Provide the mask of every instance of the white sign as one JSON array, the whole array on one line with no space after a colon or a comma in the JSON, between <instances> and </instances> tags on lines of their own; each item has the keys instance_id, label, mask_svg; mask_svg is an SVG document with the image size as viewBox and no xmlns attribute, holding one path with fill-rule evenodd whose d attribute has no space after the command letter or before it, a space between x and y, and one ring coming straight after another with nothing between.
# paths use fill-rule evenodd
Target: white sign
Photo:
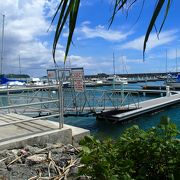
<instances>
[{"instance_id":1,"label":"white sign","mask_svg":"<svg viewBox=\"0 0 180 180\"><path fill-rule=\"evenodd\" d=\"M55 71L48 71L48 78L56 78L56 74Z\"/></svg>"},{"instance_id":2,"label":"white sign","mask_svg":"<svg viewBox=\"0 0 180 180\"><path fill-rule=\"evenodd\" d=\"M82 68L80 69L76 68L78 69L72 69L71 73L74 87L75 92L83 92L84 90L84 82L83 81L84 73Z\"/></svg>"},{"instance_id":3,"label":"white sign","mask_svg":"<svg viewBox=\"0 0 180 180\"><path fill-rule=\"evenodd\" d=\"M83 79L83 71L81 70L73 70L72 73L72 78L75 79Z\"/></svg>"}]
</instances>

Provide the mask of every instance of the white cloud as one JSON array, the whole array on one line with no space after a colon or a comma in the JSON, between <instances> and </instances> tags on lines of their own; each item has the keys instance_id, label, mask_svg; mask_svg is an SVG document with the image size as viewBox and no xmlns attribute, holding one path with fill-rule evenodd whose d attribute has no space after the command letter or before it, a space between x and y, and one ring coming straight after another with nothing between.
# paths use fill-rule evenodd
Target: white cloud
<instances>
[{"instance_id":1,"label":"white cloud","mask_svg":"<svg viewBox=\"0 0 180 180\"><path fill-rule=\"evenodd\" d=\"M92 62L93 58L91 57L84 57L75 55L72 55L68 56L68 58L69 62L70 60L71 65L75 66L79 67L77 66L86 67L84 68L88 67L89 68L93 66Z\"/></svg>"},{"instance_id":2,"label":"white cloud","mask_svg":"<svg viewBox=\"0 0 180 180\"><path fill-rule=\"evenodd\" d=\"M76 31L78 35L78 40L85 39L101 38L108 41L121 41L126 39L128 35L129 35L133 32L130 32L126 33L119 30L111 30L111 29L109 30L104 27L105 26L99 25L94 28L92 28L88 27L89 22L84 22L86 23L83 23L81 27L76 29L78 30Z\"/></svg>"},{"instance_id":3,"label":"white cloud","mask_svg":"<svg viewBox=\"0 0 180 180\"><path fill-rule=\"evenodd\" d=\"M171 31L167 31L161 32L161 33L158 40L156 33L153 33L151 34L147 43L147 47L146 51L150 50L154 48L168 43L171 42L177 38L177 31L175 30L169 30ZM142 51L143 49L144 36L142 36L136 39L126 43L120 46L121 48L126 49L133 49Z\"/></svg>"},{"instance_id":4,"label":"white cloud","mask_svg":"<svg viewBox=\"0 0 180 180\"><path fill-rule=\"evenodd\" d=\"M123 56L123 59L124 63L135 63L139 64L146 63L142 60L144 59L136 58L138 59L132 58L134 59L128 58L126 57L128 56Z\"/></svg>"},{"instance_id":5,"label":"white cloud","mask_svg":"<svg viewBox=\"0 0 180 180\"><path fill-rule=\"evenodd\" d=\"M3 67L3 73L11 73L9 72L17 73L19 72L18 68L17 68L19 64L18 60L19 54L21 58L21 64L23 73L31 73L34 67L38 73L42 75L37 69L44 69L43 73L48 68L53 65L52 55L51 51L51 44L45 40L51 33L46 33L51 21L48 21L48 17L49 17L53 14L55 6L57 5L57 0L47 1L49 0L25 0L27 1L21 0L7 0L0 4L0 12L5 15L5 24L4 47L4 53L3 58L4 56ZM59 44L57 54L57 59L62 62L64 53ZM1 33L2 26L2 19L0 16L0 31ZM3 34L0 33L0 40L2 35Z\"/></svg>"},{"instance_id":6,"label":"white cloud","mask_svg":"<svg viewBox=\"0 0 180 180\"><path fill-rule=\"evenodd\" d=\"M104 72L107 73L111 73L112 75L113 70L113 66L111 61L109 61L108 57L107 59L103 58L104 57L99 58L88 56L84 56L70 55L72 56L68 56L67 61L67 67L68 67L70 63L71 67L83 67L85 71L85 74L95 74Z\"/></svg>"}]
</instances>

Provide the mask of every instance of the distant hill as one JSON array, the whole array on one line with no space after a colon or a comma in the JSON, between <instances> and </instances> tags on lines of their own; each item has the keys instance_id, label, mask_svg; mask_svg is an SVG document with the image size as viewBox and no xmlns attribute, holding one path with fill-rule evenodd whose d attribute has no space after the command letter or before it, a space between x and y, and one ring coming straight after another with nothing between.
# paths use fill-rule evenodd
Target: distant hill
<instances>
[{"instance_id":1,"label":"distant hill","mask_svg":"<svg viewBox=\"0 0 180 180\"><path fill-rule=\"evenodd\" d=\"M1 79L1 77L12 78L30 78L30 76L26 74L1 74L0 77Z\"/></svg>"}]
</instances>

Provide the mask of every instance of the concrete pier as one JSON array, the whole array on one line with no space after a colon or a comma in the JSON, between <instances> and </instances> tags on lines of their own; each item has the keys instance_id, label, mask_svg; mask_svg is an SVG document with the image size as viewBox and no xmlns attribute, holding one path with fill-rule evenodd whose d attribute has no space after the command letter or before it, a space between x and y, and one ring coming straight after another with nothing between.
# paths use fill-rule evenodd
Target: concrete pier
<instances>
[{"instance_id":1,"label":"concrete pier","mask_svg":"<svg viewBox=\"0 0 180 180\"><path fill-rule=\"evenodd\" d=\"M0 115L0 150L4 149L19 148L20 148L28 144L28 145L32 145L37 144L42 145L46 143L58 143L69 144L78 145L79 140L80 140L85 136L89 135L90 131L85 129L79 128L72 126L68 125L64 125L62 129L59 129L59 123L51 121L45 119L19 123L10 125L5 125L8 123L17 121L22 120L29 119L31 118L23 115L22 115L11 113L12 114Z\"/></svg>"}]
</instances>

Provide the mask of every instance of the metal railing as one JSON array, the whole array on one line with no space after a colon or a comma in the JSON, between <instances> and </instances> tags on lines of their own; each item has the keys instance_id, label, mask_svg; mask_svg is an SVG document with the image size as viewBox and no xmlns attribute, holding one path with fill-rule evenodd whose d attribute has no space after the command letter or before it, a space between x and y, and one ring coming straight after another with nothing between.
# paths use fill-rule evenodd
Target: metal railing
<instances>
[{"instance_id":1,"label":"metal railing","mask_svg":"<svg viewBox=\"0 0 180 180\"><path fill-rule=\"evenodd\" d=\"M59 123L59 127L62 128L64 123L64 114L69 113L74 113L78 114L85 113L94 113L99 112L103 110L117 109L126 107L127 108L139 108L139 93L132 94L131 92L126 93L122 90L117 90L87 89L83 92L74 92L73 88L69 88L65 89L58 85L52 85L50 86L42 86L18 88L14 88L0 89L0 113L3 114L10 113L14 113L29 116L29 119L21 120L13 122L7 124L14 124L22 122L31 121L41 119L51 119L58 118ZM7 126L5 124L0 126Z\"/></svg>"},{"instance_id":2,"label":"metal railing","mask_svg":"<svg viewBox=\"0 0 180 180\"><path fill-rule=\"evenodd\" d=\"M59 128L62 128L64 123L64 119L63 112L64 114L63 105L63 96L62 87L58 85L53 85L49 86L45 86L27 87L23 87L25 88L19 87L17 88L9 87L5 89L0 89L0 112L1 114L14 113L29 116L29 119L21 120L4 124L0 125L0 127L18 123L32 121L42 119L48 119L59 118Z\"/></svg>"},{"instance_id":3,"label":"metal railing","mask_svg":"<svg viewBox=\"0 0 180 180\"><path fill-rule=\"evenodd\" d=\"M92 89L88 89L87 88L85 92L74 93L71 89L66 89L64 92L64 109L65 113L70 112L82 113L83 112L96 112L108 109L117 109L123 107L132 108L132 106L135 108L139 108L139 93L132 93L134 94L133 96L131 92L125 93L120 90L110 90Z\"/></svg>"}]
</instances>

